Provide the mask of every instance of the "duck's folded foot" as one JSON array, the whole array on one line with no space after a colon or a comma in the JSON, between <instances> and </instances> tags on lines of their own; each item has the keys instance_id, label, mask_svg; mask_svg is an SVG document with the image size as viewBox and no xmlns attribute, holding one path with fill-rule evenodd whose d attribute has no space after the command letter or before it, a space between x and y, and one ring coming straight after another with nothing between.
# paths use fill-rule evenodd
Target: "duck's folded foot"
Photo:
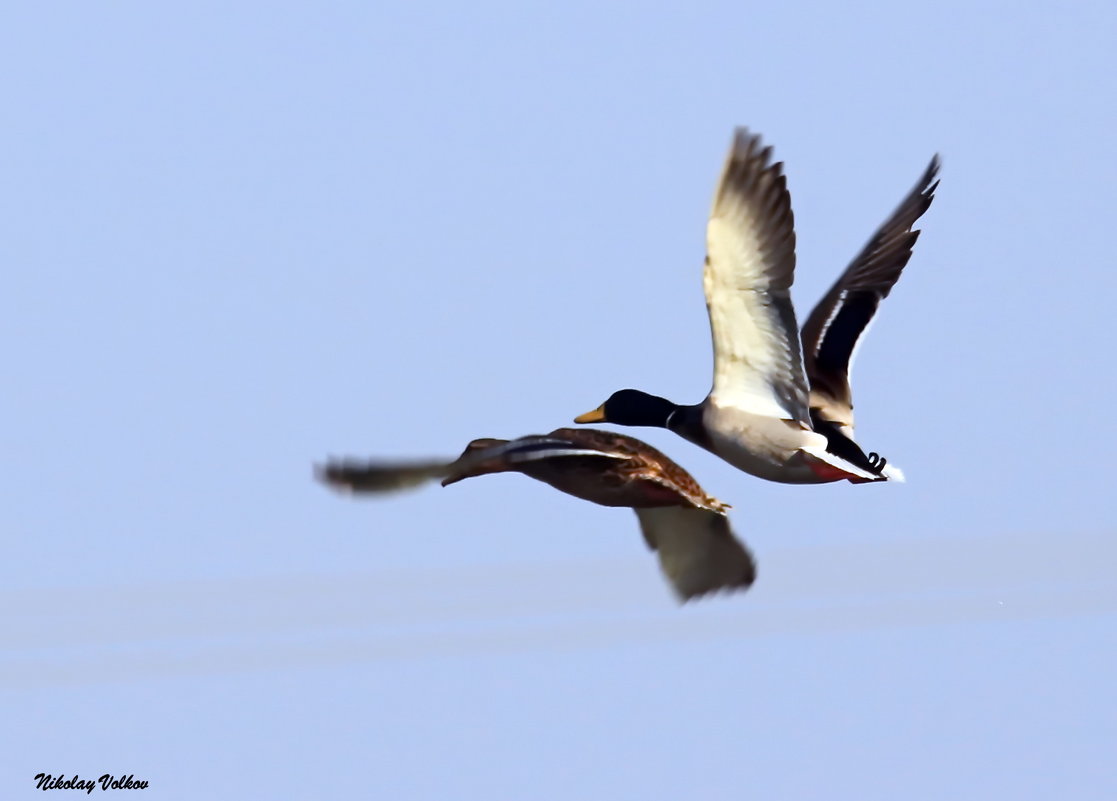
<instances>
[{"instance_id":1,"label":"duck's folded foot","mask_svg":"<svg viewBox=\"0 0 1117 801\"><path fill-rule=\"evenodd\" d=\"M874 452L869 452L868 457L870 467L876 474L882 474L887 464L887 459Z\"/></svg>"}]
</instances>

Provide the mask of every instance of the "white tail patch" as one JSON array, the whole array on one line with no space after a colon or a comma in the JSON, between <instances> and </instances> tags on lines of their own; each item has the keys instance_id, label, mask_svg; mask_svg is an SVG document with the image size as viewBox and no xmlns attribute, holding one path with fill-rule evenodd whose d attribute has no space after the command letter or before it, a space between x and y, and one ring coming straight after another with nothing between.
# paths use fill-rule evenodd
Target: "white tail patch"
<instances>
[{"instance_id":1,"label":"white tail patch","mask_svg":"<svg viewBox=\"0 0 1117 801\"><path fill-rule=\"evenodd\" d=\"M803 445L800 450L828 464L854 476L871 481L875 481L880 479L879 475L860 468L848 461L826 451L825 446Z\"/></svg>"},{"instance_id":2,"label":"white tail patch","mask_svg":"<svg viewBox=\"0 0 1117 801\"><path fill-rule=\"evenodd\" d=\"M891 464L886 464L881 474L886 477L889 481L895 481L901 483L905 483L906 479L902 470L898 467Z\"/></svg>"}]
</instances>

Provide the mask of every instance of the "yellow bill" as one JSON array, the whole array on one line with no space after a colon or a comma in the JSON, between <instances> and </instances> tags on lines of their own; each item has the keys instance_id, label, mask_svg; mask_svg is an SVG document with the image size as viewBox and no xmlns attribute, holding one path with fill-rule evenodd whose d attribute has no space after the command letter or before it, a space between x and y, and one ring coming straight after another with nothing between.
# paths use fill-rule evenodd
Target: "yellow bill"
<instances>
[{"instance_id":1,"label":"yellow bill","mask_svg":"<svg viewBox=\"0 0 1117 801\"><path fill-rule=\"evenodd\" d=\"M574 420L575 423L583 424L590 423L606 422L606 417L604 409L604 404L596 409L578 416Z\"/></svg>"}]
</instances>

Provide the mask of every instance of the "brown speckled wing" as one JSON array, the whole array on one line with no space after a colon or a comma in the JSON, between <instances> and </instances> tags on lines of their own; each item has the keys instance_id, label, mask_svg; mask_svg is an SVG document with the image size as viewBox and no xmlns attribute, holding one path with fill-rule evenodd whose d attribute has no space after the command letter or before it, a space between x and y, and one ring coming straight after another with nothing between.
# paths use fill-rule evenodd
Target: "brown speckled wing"
<instances>
[{"instance_id":1,"label":"brown speckled wing","mask_svg":"<svg viewBox=\"0 0 1117 801\"><path fill-rule=\"evenodd\" d=\"M681 500L698 507L721 512L731 507L708 495L692 475L662 452L645 442L634 437L596 429L577 429L561 428L547 436L559 438L587 447L594 447L606 452L626 456L631 461L622 469L634 476L657 483L677 493Z\"/></svg>"}]
</instances>

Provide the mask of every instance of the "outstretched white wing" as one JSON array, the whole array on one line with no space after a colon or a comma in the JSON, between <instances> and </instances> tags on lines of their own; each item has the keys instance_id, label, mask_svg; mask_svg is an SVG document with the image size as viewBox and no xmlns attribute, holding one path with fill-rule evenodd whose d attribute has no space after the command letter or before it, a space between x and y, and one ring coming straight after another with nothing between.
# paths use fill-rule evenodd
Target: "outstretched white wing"
<instances>
[{"instance_id":1,"label":"outstretched white wing","mask_svg":"<svg viewBox=\"0 0 1117 801\"><path fill-rule=\"evenodd\" d=\"M759 137L738 128L716 192L707 230L707 259L704 274L704 285L713 338L715 371L711 398L718 406L731 406L754 414L809 423L806 380L803 371L798 329L790 296L795 264L795 233L789 195L781 163L769 164L771 149L761 147Z\"/></svg>"}]
</instances>

